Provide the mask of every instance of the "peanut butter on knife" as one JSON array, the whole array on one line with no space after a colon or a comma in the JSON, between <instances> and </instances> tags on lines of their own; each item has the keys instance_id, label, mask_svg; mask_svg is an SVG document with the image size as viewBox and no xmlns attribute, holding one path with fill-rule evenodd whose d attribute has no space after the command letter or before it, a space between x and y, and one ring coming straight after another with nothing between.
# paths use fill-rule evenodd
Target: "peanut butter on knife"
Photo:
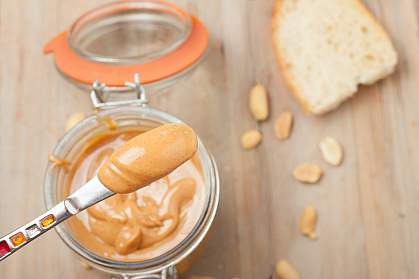
<instances>
[{"instance_id":1,"label":"peanut butter on knife","mask_svg":"<svg viewBox=\"0 0 419 279\"><path fill-rule=\"evenodd\" d=\"M197 138L194 132L190 127L180 124L166 124L136 136L115 150L110 157L99 170L98 174L85 183L62 201L28 223L0 238L2 249L0 256L0 262L33 240L67 219L107 199L118 199L116 194L125 194L134 192L169 174L194 156L197 148ZM146 235L138 220L148 223L145 216L137 212L138 218L130 218L131 222L124 224L118 231L116 226L111 226L100 234L103 238L107 239L115 245L115 250L121 255L125 255L135 251L142 246L151 245L165 237L164 233L151 238ZM172 216L178 216L184 202L191 200L195 192L195 181L182 182L179 194L171 196L169 208ZM135 199L130 198L127 205L133 213L138 208ZM179 217L173 219L171 229L167 230L168 235L179 225ZM28 228L38 228L37 233L32 235L27 232ZM102 216L105 212L99 211L97 215ZM156 219L157 225L163 223ZM90 210L94 215L94 208ZM99 229L104 226L99 224ZM105 256L111 256L105 252ZM115 240L112 236L116 236Z\"/></svg>"},{"instance_id":2,"label":"peanut butter on knife","mask_svg":"<svg viewBox=\"0 0 419 279\"><path fill-rule=\"evenodd\" d=\"M166 124L159 127L138 135L120 147L112 154L110 159L99 169L98 176L99 180L111 191L117 193L131 193L167 175L189 159L195 154L197 147L197 138L195 133L189 126L182 124Z\"/></svg>"}]
</instances>

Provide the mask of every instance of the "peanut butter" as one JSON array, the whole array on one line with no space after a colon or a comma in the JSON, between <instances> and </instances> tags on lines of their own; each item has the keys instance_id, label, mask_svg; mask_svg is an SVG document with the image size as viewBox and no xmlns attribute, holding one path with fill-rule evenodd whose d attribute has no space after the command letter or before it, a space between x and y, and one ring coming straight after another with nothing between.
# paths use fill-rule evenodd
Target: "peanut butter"
<instances>
[{"instance_id":1,"label":"peanut butter","mask_svg":"<svg viewBox=\"0 0 419 279\"><path fill-rule=\"evenodd\" d=\"M74 191L98 173L99 179L114 192L124 193L135 191L129 194L118 194L93 206L69 220L68 224L74 238L86 248L96 254L112 260L129 262L146 260L163 254L178 245L193 230L203 210L205 192L203 176L198 158L194 154L196 146L196 137L188 126L171 124L162 126L145 133L143 128L122 128L99 135L85 145L71 166L68 181L68 192ZM147 185L157 177L161 179L151 183L149 187L139 188ZM135 173L145 173L143 178ZM143 147L142 151L135 147Z\"/></svg>"},{"instance_id":2,"label":"peanut butter","mask_svg":"<svg viewBox=\"0 0 419 279\"><path fill-rule=\"evenodd\" d=\"M131 193L167 175L194 155L197 147L197 139L195 133L189 126L180 124L166 124L146 132L139 135L117 148L106 163L99 170L98 177L103 184L112 191L118 193Z\"/></svg>"}]
</instances>

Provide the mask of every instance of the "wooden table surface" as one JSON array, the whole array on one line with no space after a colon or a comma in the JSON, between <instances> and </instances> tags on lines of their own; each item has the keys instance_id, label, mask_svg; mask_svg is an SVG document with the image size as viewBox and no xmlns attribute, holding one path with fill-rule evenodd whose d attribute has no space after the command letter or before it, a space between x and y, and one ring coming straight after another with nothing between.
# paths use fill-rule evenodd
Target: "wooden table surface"
<instances>
[{"instance_id":1,"label":"wooden table surface","mask_svg":"<svg viewBox=\"0 0 419 279\"><path fill-rule=\"evenodd\" d=\"M235 277L269 279L277 259L286 259L300 271L303 278L419 278L419 85L419 55L418 24L419 2L415 0L367 0L367 4L388 30L396 45L400 60L396 73L378 84L361 89L359 94L336 111L322 117L305 115L288 92L278 72L271 46L270 20L272 5L271 0L190 0L179 3L203 20L209 28L213 40L208 59L187 79L176 84L169 92L152 99L151 105L175 115L192 125L213 153L219 165L222 187L221 204L207 248L190 273L224 279ZM77 88L58 74L51 58L42 55L42 47L52 37L69 26L81 13L98 5L101 1L66 0L12 1L0 0L0 7L0 233L6 233L43 211L43 177L48 155L62 135L66 120L71 113L81 111L88 113L92 111L86 92ZM18 254L0 263L0 278L109 278L103 274L84 269L55 233L49 233ZM248 111L248 90L258 80L269 89L272 110L270 120L256 125ZM325 136L334 136L344 145L346 161L338 168L328 166L322 161L317 144ZM317 186L304 186L294 180L290 174L297 164L308 161L317 163L325 169L325 176ZM303 207L313 204L319 211L318 241L311 241L301 236L298 230L299 217ZM273 119L286 108L295 114L295 126L291 139L281 142L276 140L273 131ZM264 134L264 141L256 150L245 152L240 148L240 136L246 129L258 127Z\"/></svg>"}]
</instances>

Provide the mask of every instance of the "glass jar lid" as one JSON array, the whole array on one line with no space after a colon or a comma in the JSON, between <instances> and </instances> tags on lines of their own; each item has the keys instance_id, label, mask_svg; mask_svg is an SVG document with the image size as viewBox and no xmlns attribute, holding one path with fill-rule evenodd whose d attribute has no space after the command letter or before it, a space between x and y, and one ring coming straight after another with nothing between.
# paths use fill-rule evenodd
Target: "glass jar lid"
<instances>
[{"instance_id":1,"label":"glass jar lid","mask_svg":"<svg viewBox=\"0 0 419 279\"><path fill-rule=\"evenodd\" d=\"M101 6L90 11L78 18L68 30L60 33L44 47L44 53L54 53L56 66L60 72L79 84L90 85L96 80L100 80L109 86L124 86L125 81L129 80L134 73L140 73L143 85L151 84L166 80L178 75L194 66L202 59L208 47L208 31L198 18L190 15L172 3L161 0L137 0L133 1L120 1Z\"/></svg>"}]
</instances>

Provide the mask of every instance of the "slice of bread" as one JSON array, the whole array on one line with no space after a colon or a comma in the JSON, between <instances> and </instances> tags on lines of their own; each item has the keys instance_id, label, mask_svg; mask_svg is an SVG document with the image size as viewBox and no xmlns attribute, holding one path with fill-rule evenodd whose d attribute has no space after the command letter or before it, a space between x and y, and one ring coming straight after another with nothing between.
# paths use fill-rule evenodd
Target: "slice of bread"
<instances>
[{"instance_id":1,"label":"slice of bread","mask_svg":"<svg viewBox=\"0 0 419 279\"><path fill-rule=\"evenodd\" d=\"M356 92L359 84L370 84L392 73L397 63L397 55L387 33L359 0L276 0L273 16L273 40L274 46L282 72L291 90L301 103L305 109L315 114L322 114L335 108Z\"/></svg>"}]
</instances>

